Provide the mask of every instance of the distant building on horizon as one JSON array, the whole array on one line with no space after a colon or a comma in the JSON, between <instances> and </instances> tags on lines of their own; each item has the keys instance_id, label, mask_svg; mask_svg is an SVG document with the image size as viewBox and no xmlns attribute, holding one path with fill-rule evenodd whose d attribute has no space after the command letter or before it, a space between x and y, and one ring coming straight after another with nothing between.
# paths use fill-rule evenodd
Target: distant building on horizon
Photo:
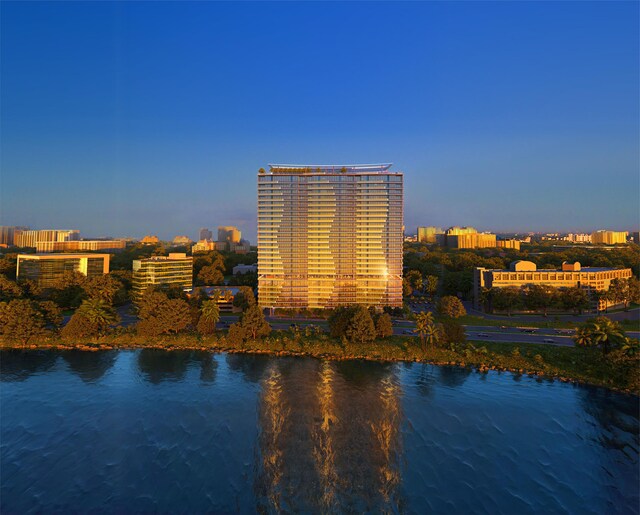
<instances>
[{"instance_id":1,"label":"distant building on horizon","mask_svg":"<svg viewBox=\"0 0 640 515\"><path fill-rule=\"evenodd\" d=\"M445 234L441 228L432 226L426 227L417 227L417 242L422 243L431 243L435 244L437 241L437 235Z\"/></svg>"},{"instance_id":2,"label":"distant building on horizon","mask_svg":"<svg viewBox=\"0 0 640 515\"><path fill-rule=\"evenodd\" d=\"M497 247L497 239L495 234L485 233L479 233L474 227L464 227L452 226L443 234L436 234L436 240L439 245L449 248L463 249L484 248L490 248Z\"/></svg>"},{"instance_id":3,"label":"distant building on horizon","mask_svg":"<svg viewBox=\"0 0 640 515\"><path fill-rule=\"evenodd\" d=\"M60 252L79 251L118 250L126 248L126 242L123 240L75 240L73 241L64 241L60 242L56 241L41 241L36 244L36 252Z\"/></svg>"},{"instance_id":4,"label":"distant building on horizon","mask_svg":"<svg viewBox=\"0 0 640 515\"><path fill-rule=\"evenodd\" d=\"M22 232L30 229L24 226L0 226L0 245L7 246L11 246L15 245L15 235L16 231Z\"/></svg>"},{"instance_id":5,"label":"distant building on horizon","mask_svg":"<svg viewBox=\"0 0 640 515\"><path fill-rule=\"evenodd\" d=\"M57 281L63 277L66 272L77 272L89 277L91 277L109 273L109 254L18 254L17 261L16 280L33 280L41 287L45 288L54 286Z\"/></svg>"},{"instance_id":6,"label":"distant building on horizon","mask_svg":"<svg viewBox=\"0 0 640 515\"><path fill-rule=\"evenodd\" d=\"M207 228L201 228L199 231L199 236L198 241L205 240L212 240L213 236L213 233Z\"/></svg>"},{"instance_id":7,"label":"distant building on horizon","mask_svg":"<svg viewBox=\"0 0 640 515\"><path fill-rule=\"evenodd\" d=\"M628 233L620 231L600 230L592 233L591 236L591 242L595 244L607 244L611 245L616 244L623 244L627 242Z\"/></svg>"},{"instance_id":8,"label":"distant building on horizon","mask_svg":"<svg viewBox=\"0 0 640 515\"><path fill-rule=\"evenodd\" d=\"M188 236L184 235L178 235L173 239L172 244L175 246L180 246L191 245L193 242Z\"/></svg>"},{"instance_id":9,"label":"distant building on horizon","mask_svg":"<svg viewBox=\"0 0 640 515\"><path fill-rule=\"evenodd\" d=\"M240 243L241 239L241 231L237 228L233 226L218 226L218 236L217 241L221 242L224 241L230 243Z\"/></svg>"},{"instance_id":10,"label":"distant building on horizon","mask_svg":"<svg viewBox=\"0 0 640 515\"><path fill-rule=\"evenodd\" d=\"M79 240L80 230L58 230L54 229L44 230L26 230L14 229L14 245L18 247L26 247L37 248L37 242L57 242L74 241Z\"/></svg>"},{"instance_id":11,"label":"distant building on horizon","mask_svg":"<svg viewBox=\"0 0 640 515\"><path fill-rule=\"evenodd\" d=\"M133 261L132 295L136 300L140 298L150 286L168 287L176 286L184 288L190 288L193 284L193 257L185 255L187 253L171 253L167 256L157 256Z\"/></svg>"},{"instance_id":12,"label":"distant building on horizon","mask_svg":"<svg viewBox=\"0 0 640 515\"><path fill-rule=\"evenodd\" d=\"M380 307L385 306L402 307L403 221L403 173L389 170L392 164L319 166L315 165L273 165L268 172L261 168L258 174L258 304L264 308L332 308L337 306L357 304Z\"/></svg>"},{"instance_id":13,"label":"distant building on horizon","mask_svg":"<svg viewBox=\"0 0 640 515\"><path fill-rule=\"evenodd\" d=\"M500 240L496 240L496 246L499 248L511 249L516 250L520 250L521 246L521 244L520 240L514 239L502 239Z\"/></svg>"},{"instance_id":14,"label":"distant building on horizon","mask_svg":"<svg viewBox=\"0 0 640 515\"><path fill-rule=\"evenodd\" d=\"M141 244L147 245L158 244L159 242L159 238L155 235L145 235L140 241Z\"/></svg>"}]
</instances>

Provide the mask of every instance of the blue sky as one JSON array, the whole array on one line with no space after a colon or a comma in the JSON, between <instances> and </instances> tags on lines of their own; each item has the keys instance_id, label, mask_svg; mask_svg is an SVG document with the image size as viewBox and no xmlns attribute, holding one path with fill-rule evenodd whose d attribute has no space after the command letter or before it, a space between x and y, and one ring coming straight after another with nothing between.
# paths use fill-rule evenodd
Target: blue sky
<instances>
[{"instance_id":1,"label":"blue sky","mask_svg":"<svg viewBox=\"0 0 640 515\"><path fill-rule=\"evenodd\" d=\"M0 3L1 90L0 224L52 228L79 228L84 236L196 235L199 227L235 224L254 242L256 230L256 171L268 163L356 163L393 162L395 169L405 171L405 223L410 233L416 225L470 225L493 231L629 229L638 228L640 180L639 35L637 2L265 3L70 3Z\"/></svg>"}]
</instances>

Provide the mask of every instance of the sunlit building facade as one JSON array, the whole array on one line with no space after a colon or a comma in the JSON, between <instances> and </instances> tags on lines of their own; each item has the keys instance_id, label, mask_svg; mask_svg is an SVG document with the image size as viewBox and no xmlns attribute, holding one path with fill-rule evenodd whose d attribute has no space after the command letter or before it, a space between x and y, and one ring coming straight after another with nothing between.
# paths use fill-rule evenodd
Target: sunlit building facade
<instances>
[{"instance_id":1,"label":"sunlit building facade","mask_svg":"<svg viewBox=\"0 0 640 515\"><path fill-rule=\"evenodd\" d=\"M597 244L607 244L611 245L616 244L623 244L627 242L628 233L620 231L601 230L591 233L591 242Z\"/></svg>"},{"instance_id":2,"label":"sunlit building facade","mask_svg":"<svg viewBox=\"0 0 640 515\"><path fill-rule=\"evenodd\" d=\"M133 261L133 268L132 291L134 299L139 299L149 287L153 286L164 287L176 287L191 288L193 284L193 258L183 253L170 253L169 256L157 256Z\"/></svg>"},{"instance_id":3,"label":"sunlit building facade","mask_svg":"<svg viewBox=\"0 0 640 515\"><path fill-rule=\"evenodd\" d=\"M526 285L544 285L556 288L566 288L579 287L586 291L593 300L593 308L603 309L614 304L614 302L601 299L596 303L593 293L597 291L607 291L613 279L629 279L633 274L630 268L618 269L599 267L581 267L580 262L570 263L563 263L561 269L537 269L536 264L530 261L521 260L511 263L509 270L478 268L474 268L474 307L480 308L481 293L484 289L514 287L519 288Z\"/></svg>"},{"instance_id":4,"label":"sunlit building facade","mask_svg":"<svg viewBox=\"0 0 640 515\"><path fill-rule=\"evenodd\" d=\"M375 165L323 166L271 165L269 171L261 170L258 175L258 244L259 304L265 308L330 308L342 305L360 304L372 306L402 307L403 207L403 173L389 171L391 164Z\"/></svg>"},{"instance_id":5,"label":"sunlit building facade","mask_svg":"<svg viewBox=\"0 0 640 515\"><path fill-rule=\"evenodd\" d=\"M36 248L38 242L52 241L56 242L71 241L79 240L79 230L15 230L14 235L14 244L19 247L27 247Z\"/></svg>"},{"instance_id":6,"label":"sunlit building facade","mask_svg":"<svg viewBox=\"0 0 640 515\"><path fill-rule=\"evenodd\" d=\"M437 235L441 235L445 233L441 228L431 226L427 227L417 227L417 241L421 243L437 243Z\"/></svg>"},{"instance_id":7,"label":"sunlit building facade","mask_svg":"<svg viewBox=\"0 0 640 515\"><path fill-rule=\"evenodd\" d=\"M126 248L126 242L123 240L75 240L71 241L40 241L36 243L36 252L59 252L82 251L115 250Z\"/></svg>"}]
</instances>

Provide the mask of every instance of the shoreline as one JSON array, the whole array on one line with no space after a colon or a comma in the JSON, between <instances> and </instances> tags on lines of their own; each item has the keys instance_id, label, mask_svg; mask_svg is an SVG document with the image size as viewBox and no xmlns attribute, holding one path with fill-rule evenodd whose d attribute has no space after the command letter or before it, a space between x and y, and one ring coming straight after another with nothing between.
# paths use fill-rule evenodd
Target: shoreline
<instances>
[{"instance_id":1,"label":"shoreline","mask_svg":"<svg viewBox=\"0 0 640 515\"><path fill-rule=\"evenodd\" d=\"M534 362L530 362L530 350L545 352L535 344L495 343L507 351L511 350L511 355L487 351L487 342L481 347L471 342L457 346L455 350L443 348L428 348L424 350L413 342L405 343L378 341L370 345L358 345L326 340L315 342L298 342L287 338L268 341L249 341L239 347L222 339L185 334L160 338L146 338L133 335L110 335L100 339L77 340L72 342L53 337L30 342L25 345L0 340L0 350L36 351L41 350L69 351L74 350L86 352L153 349L168 351L192 351L237 354L248 354L278 357L303 357L335 361L359 360L386 363L421 363L436 366L455 366L486 374L490 371L507 372L517 376L526 376L542 380L588 386L602 387L612 391L640 397L640 387L636 386L616 384L613 379L605 379L591 375L576 374L557 363L548 362L539 354L533 355ZM289 348L292 344L297 345L297 349ZM521 347L525 356L519 353ZM566 354L566 348L559 351Z\"/></svg>"}]
</instances>

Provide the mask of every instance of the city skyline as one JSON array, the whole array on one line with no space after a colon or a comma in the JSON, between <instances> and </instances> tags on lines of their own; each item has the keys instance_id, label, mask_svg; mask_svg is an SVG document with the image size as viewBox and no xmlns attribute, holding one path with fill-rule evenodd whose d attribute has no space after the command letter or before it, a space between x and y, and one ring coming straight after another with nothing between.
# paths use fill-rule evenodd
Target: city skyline
<instances>
[{"instance_id":1,"label":"city skyline","mask_svg":"<svg viewBox=\"0 0 640 515\"><path fill-rule=\"evenodd\" d=\"M591 232L599 229L638 230L639 102L638 3L386 4L268 4L121 4L1 3L2 78L2 176L0 186L0 224L39 227L73 227L90 236L141 236L157 232L164 240L186 232L193 238L199 227L224 223L240 227L250 241L256 241L255 171L266 162L391 162L406 173L405 224L409 233L417 225L468 225L496 232Z\"/></svg>"}]
</instances>

